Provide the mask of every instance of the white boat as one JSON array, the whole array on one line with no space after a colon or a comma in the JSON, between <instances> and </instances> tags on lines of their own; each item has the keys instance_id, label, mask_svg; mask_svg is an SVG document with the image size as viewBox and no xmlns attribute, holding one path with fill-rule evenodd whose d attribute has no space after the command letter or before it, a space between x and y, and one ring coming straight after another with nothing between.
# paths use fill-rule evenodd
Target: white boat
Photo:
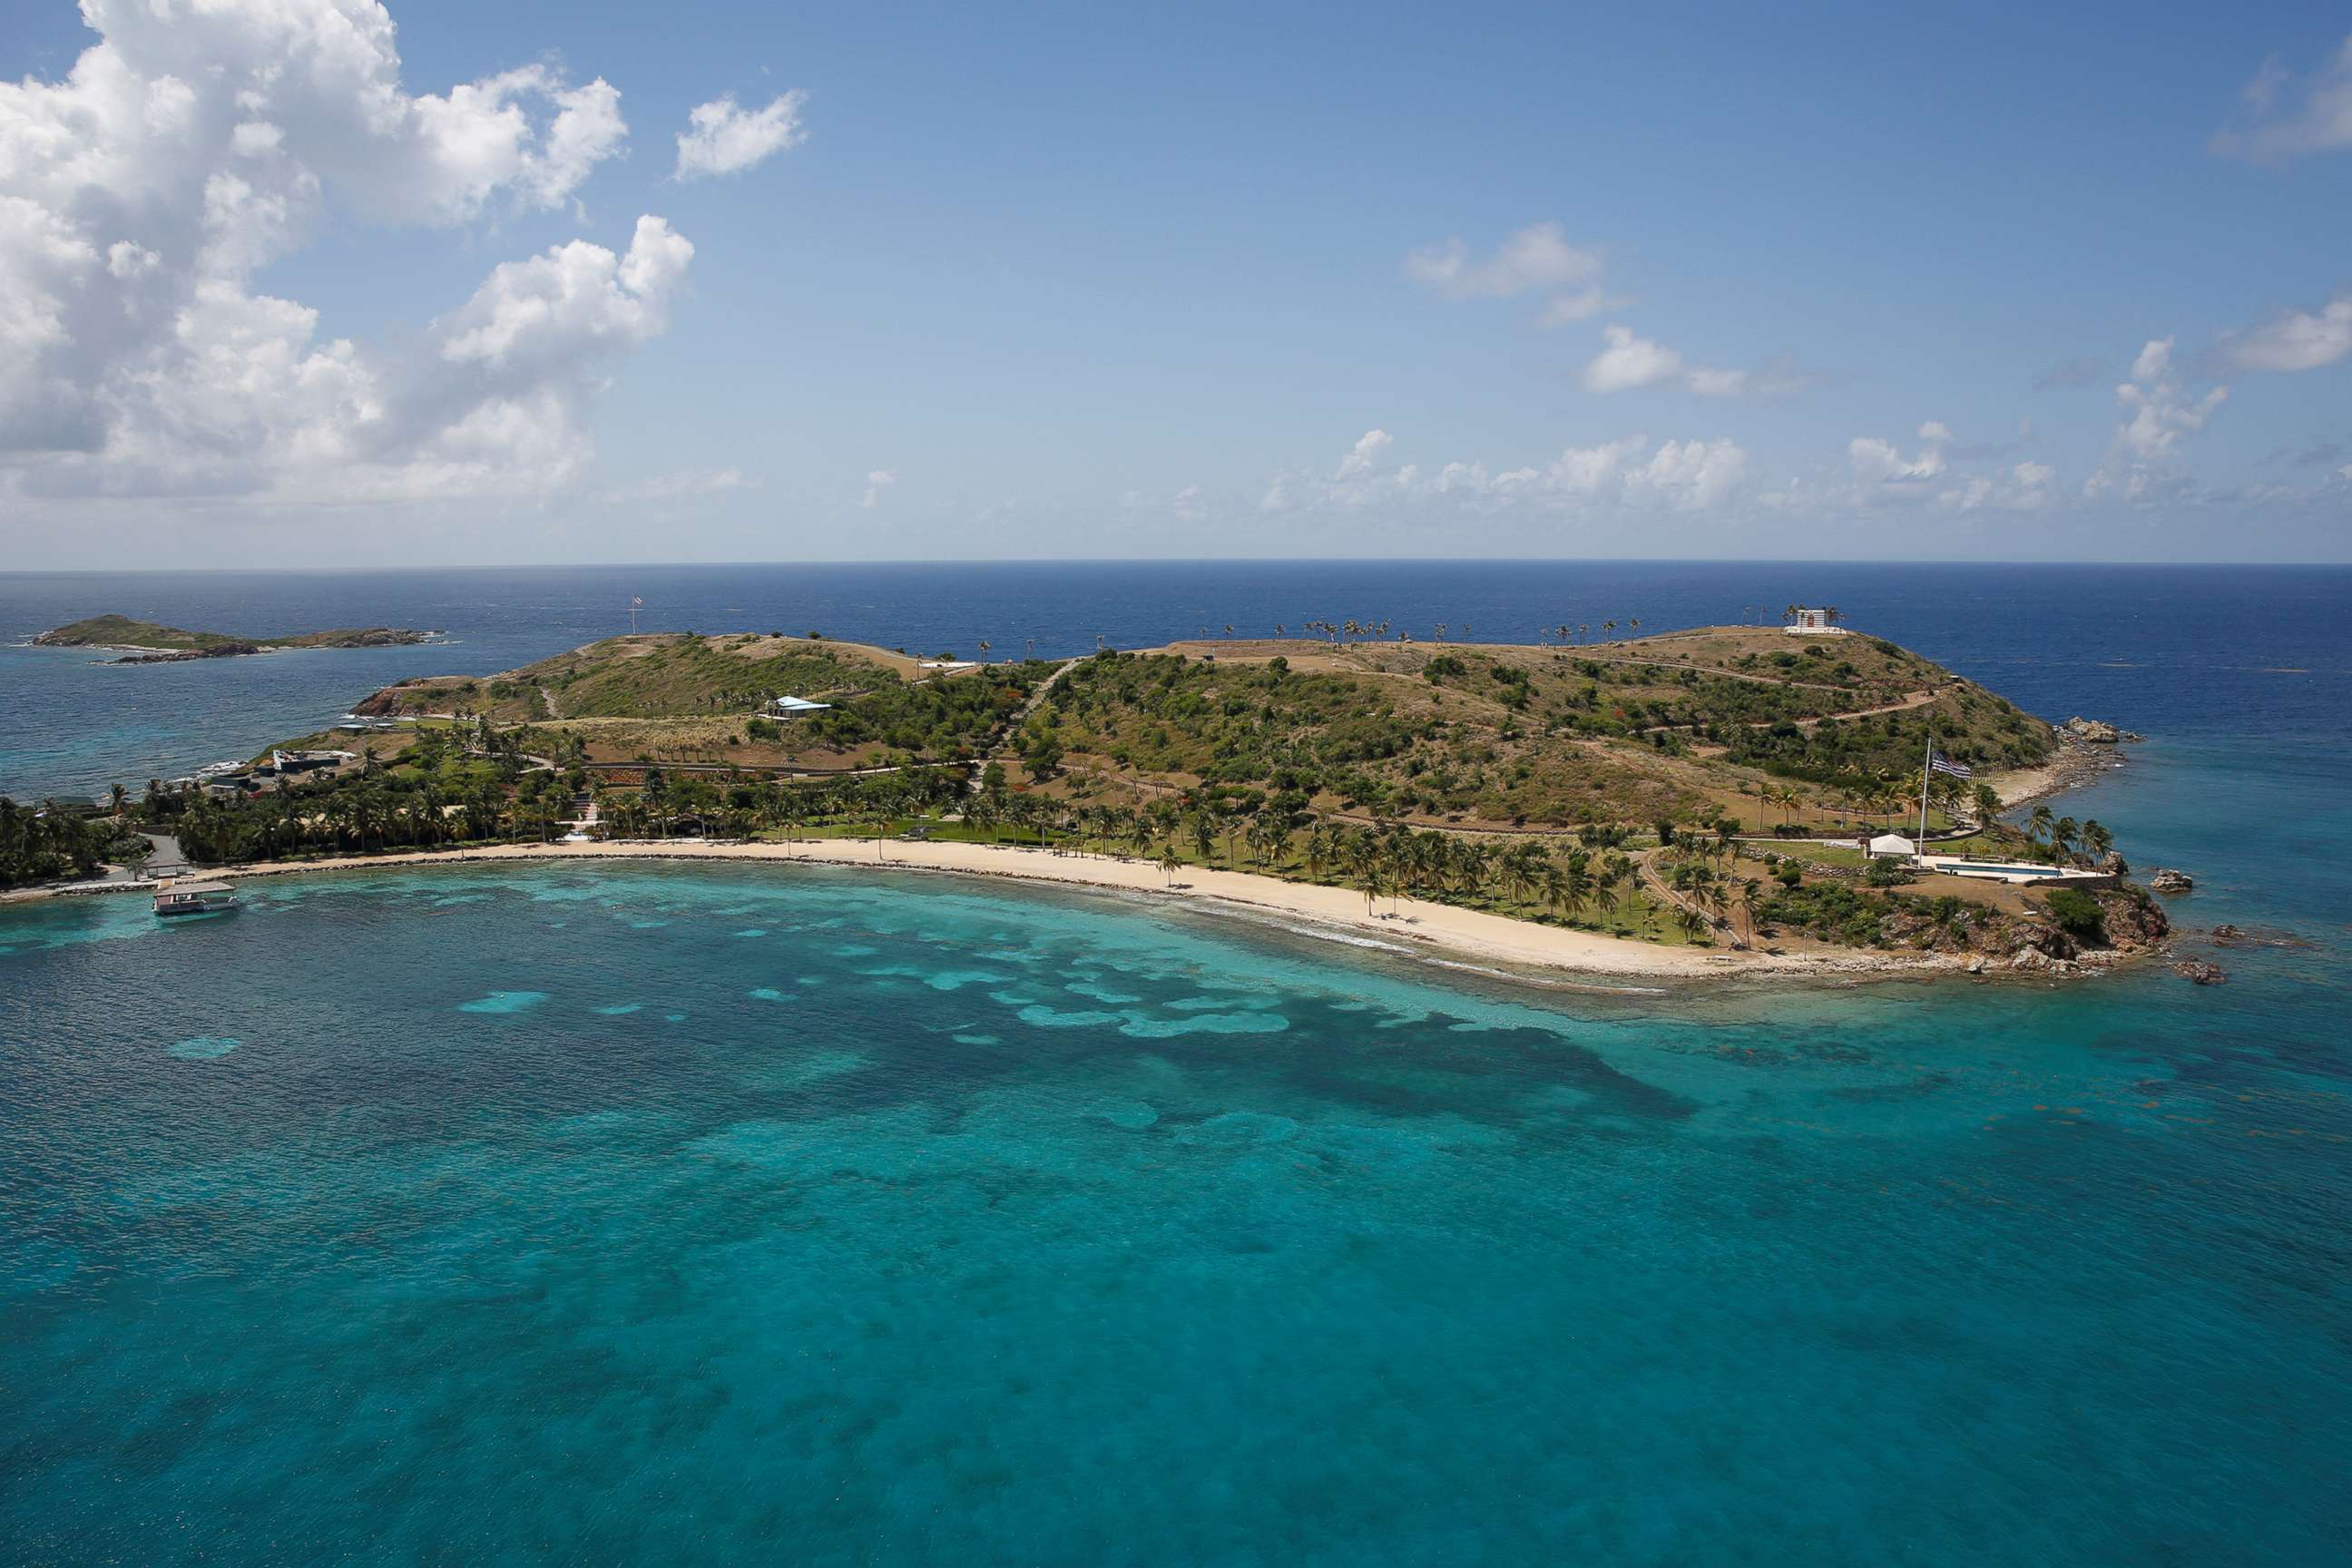
<instances>
[{"instance_id":1,"label":"white boat","mask_svg":"<svg viewBox=\"0 0 2352 1568\"><path fill-rule=\"evenodd\" d=\"M153 912L160 917L228 911L238 906L231 886L227 883L203 881L172 881L160 886L153 899Z\"/></svg>"}]
</instances>

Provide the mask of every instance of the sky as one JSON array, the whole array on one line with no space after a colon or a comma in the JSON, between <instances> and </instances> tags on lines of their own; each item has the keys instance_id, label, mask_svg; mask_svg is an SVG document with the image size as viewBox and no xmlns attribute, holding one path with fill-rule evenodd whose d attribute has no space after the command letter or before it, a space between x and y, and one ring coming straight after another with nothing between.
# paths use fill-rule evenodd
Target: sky
<instances>
[{"instance_id":1,"label":"sky","mask_svg":"<svg viewBox=\"0 0 2352 1568\"><path fill-rule=\"evenodd\" d=\"M2352 561L2352 14L2340 5L1910 7L918 6L505 0L14 0L0 21L0 556L16 569L1087 557L1551 557Z\"/></svg>"}]
</instances>

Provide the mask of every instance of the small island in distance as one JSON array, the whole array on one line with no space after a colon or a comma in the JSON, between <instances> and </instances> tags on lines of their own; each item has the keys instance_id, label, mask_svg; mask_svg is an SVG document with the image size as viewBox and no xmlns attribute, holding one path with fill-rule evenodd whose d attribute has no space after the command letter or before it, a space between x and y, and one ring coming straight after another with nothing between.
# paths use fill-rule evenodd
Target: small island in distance
<instances>
[{"instance_id":1,"label":"small island in distance","mask_svg":"<svg viewBox=\"0 0 2352 1568\"><path fill-rule=\"evenodd\" d=\"M288 648L338 648L417 645L436 639L439 633L393 627L342 628L250 637L209 631L191 631L112 614L86 618L45 632L33 638L34 646L76 647L124 652L130 656L111 663L147 664L247 656Z\"/></svg>"}]
</instances>

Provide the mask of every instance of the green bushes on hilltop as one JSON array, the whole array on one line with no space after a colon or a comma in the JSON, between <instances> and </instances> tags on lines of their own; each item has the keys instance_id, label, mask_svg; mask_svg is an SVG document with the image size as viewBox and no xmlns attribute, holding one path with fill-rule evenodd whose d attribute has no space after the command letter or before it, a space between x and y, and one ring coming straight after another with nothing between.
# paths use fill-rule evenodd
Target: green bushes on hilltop
<instances>
[{"instance_id":1,"label":"green bushes on hilltop","mask_svg":"<svg viewBox=\"0 0 2352 1568\"><path fill-rule=\"evenodd\" d=\"M814 738L845 750L871 742L914 756L942 760L968 754L992 735L1027 699L1047 666L1027 664L1005 666L915 684L888 684L797 721Z\"/></svg>"}]
</instances>

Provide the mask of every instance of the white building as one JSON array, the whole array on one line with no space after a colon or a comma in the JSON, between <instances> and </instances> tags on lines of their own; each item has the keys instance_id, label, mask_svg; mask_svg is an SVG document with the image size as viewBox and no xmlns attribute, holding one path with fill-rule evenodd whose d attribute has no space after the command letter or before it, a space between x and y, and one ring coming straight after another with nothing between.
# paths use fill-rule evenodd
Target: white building
<instances>
[{"instance_id":1,"label":"white building","mask_svg":"<svg viewBox=\"0 0 2352 1568\"><path fill-rule=\"evenodd\" d=\"M796 718L814 712L829 710L832 705L787 695L772 699L766 706L769 716L780 718Z\"/></svg>"},{"instance_id":2,"label":"white building","mask_svg":"<svg viewBox=\"0 0 2352 1568\"><path fill-rule=\"evenodd\" d=\"M1833 635L1849 635L1844 628L1832 624L1832 609L1799 606L1793 611L1794 618L1784 629L1789 635L1812 636Z\"/></svg>"},{"instance_id":3,"label":"white building","mask_svg":"<svg viewBox=\"0 0 2352 1568\"><path fill-rule=\"evenodd\" d=\"M1871 857L1909 858L1916 853L1916 847L1912 840L1898 834L1887 833L1872 837L1868 842L1867 852Z\"/></svg>"}]
</instances>

